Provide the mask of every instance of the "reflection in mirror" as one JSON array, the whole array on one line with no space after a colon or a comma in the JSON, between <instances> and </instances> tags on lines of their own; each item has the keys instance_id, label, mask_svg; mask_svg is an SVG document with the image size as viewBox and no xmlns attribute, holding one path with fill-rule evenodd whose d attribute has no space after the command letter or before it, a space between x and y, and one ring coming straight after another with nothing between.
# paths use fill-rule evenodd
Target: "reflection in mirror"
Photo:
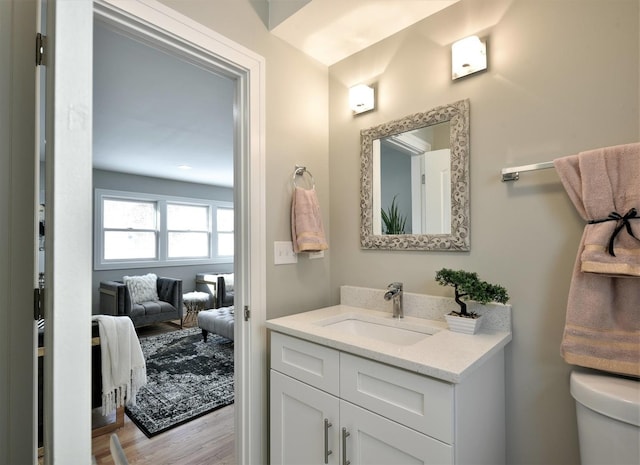
<instances>
[{"instance_id":1,"label":"reflection in mirror","mask_svg":"<svg viewBox=\"0 0 640 465\"><path fill-rule=\"evenodd\" d=\"M449 234L451 230L451 186L450 140L449 121L373 140L373 198L375 203L380 202L380 210L374 206L374 234ZM398 229L393 227L393 222L389 221L393 212L400 214L400 222L404 224L404 228Z\"/></svg>"},{"instance_id":2,"label":"reflection in mirror","mask_svg":"<svg viewBox=\"0 0 640 465\"><path fill-rule=\"evenodd\" d=\"M469 102L464 100L373 127L362 131L361 164L362 170L361 189L361 243L363 248L420 250L469 250L468 154L469 150L468 120Z\"/></svg>"}]
</instances>

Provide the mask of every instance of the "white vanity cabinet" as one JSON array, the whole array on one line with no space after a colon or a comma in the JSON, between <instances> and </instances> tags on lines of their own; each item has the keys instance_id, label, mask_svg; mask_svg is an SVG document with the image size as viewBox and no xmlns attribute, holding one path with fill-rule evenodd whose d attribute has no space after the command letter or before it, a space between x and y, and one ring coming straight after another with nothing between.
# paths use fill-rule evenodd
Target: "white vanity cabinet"
<instances>
[{"instance_id":1,"label":"white vanity cabinet","mask_svg":"<svg viewBox=\"0 0 640 465\"><path fill-rule=\"evenodd\" d=\"M271 333L270 429L270 456L272 465L331 464L339 465L396 464L485 464L498 465L505 462L504 391L504 359L502 350L489 358L481 367L460 383L453 384L276 332Z\"/></svg>"}]
</instances>

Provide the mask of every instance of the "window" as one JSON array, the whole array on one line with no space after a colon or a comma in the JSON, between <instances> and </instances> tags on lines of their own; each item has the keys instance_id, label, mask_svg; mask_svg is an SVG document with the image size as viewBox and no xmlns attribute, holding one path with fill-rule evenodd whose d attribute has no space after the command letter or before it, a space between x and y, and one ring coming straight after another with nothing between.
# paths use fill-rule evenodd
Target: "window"
<instances>
[{"instance_id":1,"label":"window","mask_svg":"<svg viewBox=\"0 0 640 465\"><path fill-rule=\"evenodd\" d=\"M232 208L227 208L219 207L217 210L217 255L222 256L234 256L234 212Z\"/></svg>"},{"instance_id":2,"label":"window","mask_svg":"<svg viewBox=\"0 0 640 465\"><path fill-rule=\"evenodd\" d=\"M202 206L168 203L167 206L167 228L168 258L208 258L210 254L210 237L211 233L210 222L210 210L209 206Z\"/></svg>"},{"instance_id":3,"label":"window","mask_svg":"<svg viewBox=\"0 0 640 465\"><path fill-rule=\"evenodd\" d=\"M233 263L234 247L234 210L231 202L171 197L96 189L95 202L95 242L94 269L111 269L213 263Z\"/></svg>"},{"instance_id":4,"label":"window","mask_svg":"<svg viewBox=\"0 0 640 465\"><path fill-rule=\"evenodd\" d=\"M157 259L157 202L113 199L105 198L103 205L104 260L139 259Z\"/></svg>"}]
</instances>

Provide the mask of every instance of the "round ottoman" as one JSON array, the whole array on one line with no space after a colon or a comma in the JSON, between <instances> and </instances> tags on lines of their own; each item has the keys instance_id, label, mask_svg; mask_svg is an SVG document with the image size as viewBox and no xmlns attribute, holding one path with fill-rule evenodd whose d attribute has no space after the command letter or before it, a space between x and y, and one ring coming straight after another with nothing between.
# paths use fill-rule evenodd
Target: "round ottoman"
<instances>
[{"instance_id":1,"label":"round ottoman","mask_svg":"<svg viewBox=\"0 0 640 465\"><path fill-rule=\"evenodd\" d=\"M206 310L199 312L197 316L197 325L201 328L204 341L207 342L207 337L209 332L216 334L231 340L234 340L234 306L224 307Z\"/></svg>"},{"instance_id":2,"label":"round ottoman","mask_svg":"<svg viewBox=\"0 0 640 465\"><path fill-rule=\"evenodd\" d=\"M194 319L197 314L204 309L209 300L209 294L202 292L194 291L183 294L183 303L186 310L186 314L184 318L184 322Z\"/></svg>"}]
</instances>

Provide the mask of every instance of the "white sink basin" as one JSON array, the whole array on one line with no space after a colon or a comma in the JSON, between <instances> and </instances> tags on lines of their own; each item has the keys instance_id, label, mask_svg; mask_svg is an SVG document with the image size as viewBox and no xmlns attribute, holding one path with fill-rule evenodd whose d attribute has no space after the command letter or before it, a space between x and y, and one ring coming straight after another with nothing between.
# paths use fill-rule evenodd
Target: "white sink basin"
<instances>
[{"instance_id":1,"label":"white sink basin","mask_svg":"<svg viewBox=\"0 0 640 465\"><path fill-rule=\"evenodd\" d=\"M412 318L410 322L405 319L399 319L385 318L361 315L343 315L338 319L331 319L318 322L316 324L341 333L371 339L382 342L405 346L414 344L424 340L440 329L415 321L418 319Z\"/></svg>"}]
</instances>

